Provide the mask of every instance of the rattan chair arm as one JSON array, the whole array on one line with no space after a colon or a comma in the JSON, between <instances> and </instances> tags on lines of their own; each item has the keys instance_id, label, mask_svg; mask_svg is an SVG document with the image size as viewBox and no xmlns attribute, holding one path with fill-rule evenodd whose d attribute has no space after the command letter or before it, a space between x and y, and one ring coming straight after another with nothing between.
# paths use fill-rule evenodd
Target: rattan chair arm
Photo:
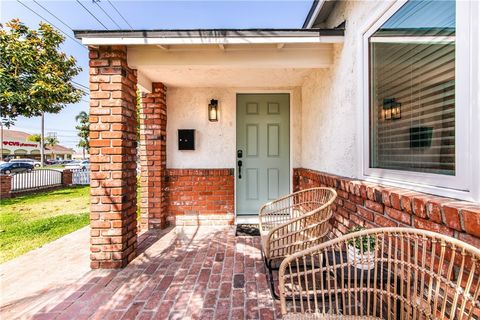
<instances>
[{"instance_id":1,"label":"rattan chair arm","mask_svg":"<svg viewBox=\"0 0 480 320\"><path fill-rule=\"evenodd\" d=\"M268 232L267 236L267 240L265 243L264 253L267 259L271 257L270 251L270 247L271 241L273 236L281 230L288 227L290 225L294 225L298 220L306 219L311 216L320 211L328 207L336 200L337 194L335 190L330 188L321 188L324 189L328 189L334 194L328 201L318 208L307 213L297 218L293 218L289 221L281 224L275 227ZM330 211L330 214L326 218L321 220L320 222L328 222L333 215L333 211ZM311 189L307 189L305 190L319 189L317 188L313 188ZM300 232L301 230L296 231Z\"/></svg>"},{"instance_id":2,"label":"rattan chair arm","mask_svg":"<svg viewBox=\"0 0 480 320\"><path fill-rule=\"evenodd\" d=\"M281 311L284 316L287 312L285 290L286 271L290 264L296 260L303 257L326 251L333 251L338 244L345 243L354 238L359 238L370 235L380 234L385 235L385 234L414 235L423 236L452 244L458 248L472 252L475 256L480 257L480 249L473 246L460 240L441 234L425 230L409 228L404 228L391 227L387 228L376 228L368 229L344 235L288 256L281 263L279 271L279 286ZM322 288L318 288L319 291Z\"/></svg>"},{"instance_id":3,"label":"rattan chair arm","mask_svg":"<svg viewBox=\"0 0 480 320\"><path fill-rule=\"evenodd\" d=\"M322 205L323 206L319 208L325 208L326 204L330 205L334 201L337 196L336 192L333 188L323 187L313 187L315 188L310 188L298 191L285 196L274 200L263 205L260 209L258 214L259 218L259 227L262 231L265 226L263 220L264 217L270 216L268 211L265 210L265 209L285 200L291 198L295 197L301 194L310 192L314 190L328 190L333 193L333 197L327 203ZM314 210L307 213L306 214L317 212L318 208ZM278 225L280 228L283 223ZM301 218L300 216L296 218Z\"/></svg>"}]
</instances>

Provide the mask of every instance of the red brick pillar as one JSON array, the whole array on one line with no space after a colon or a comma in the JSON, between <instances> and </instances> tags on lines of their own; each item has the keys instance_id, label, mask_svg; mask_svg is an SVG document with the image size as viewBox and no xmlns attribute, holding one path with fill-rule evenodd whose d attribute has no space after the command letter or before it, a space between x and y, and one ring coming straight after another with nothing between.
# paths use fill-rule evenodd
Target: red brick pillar
<instances>
[{"instance_id":1,"label":"red brick pillar","mask_svg":"<svg viewBox=\"0 0 480 320\"><path fill-rule=\"evenodd\" d=\"M8 175L6 175L0 174L0 199L6 199L11 198L11 181L12 177Z\"/></svg>"},{"instance_id":2,"label":"red brick pillar","mask_svg":"<svg viewBox=\"0 0 480 320\"><path fill-rule=\"evenodd\" d=\"M72 178L73 172L71 170L67 169L64 169L62 175L62 182L63 186L68 186L72 185L72 181L73 177Z\"/></svg>"},{"instance_id":3,"label":"red brick pillar","mask_svg":"<svg viewBox=\"0 0 480 320\"><path fill-rule=\"evenodd\" d=\"M142 93L142 100L140 122L140 155L141 177L141 229L165 228L167 224L166 178L166 127L167 123L166 102L166 87L161 83L152 83L152 93Z\"/></svg>"},{"instance_id":4,"label":"red brick pillar","mask_svg":"<svg viewBox=\"0 0 480 320\"><path fill-rule=\"evenodd\" d=\"M127 49L123 46L101 46L97 48L90 48L90 140L91 184L91 268L118 268L126 266L136 255L136 152L136 142L137 138L136 127L136 87L137 80L136 71L129 68L127 64Z\"/></svg>"}]
</instances>

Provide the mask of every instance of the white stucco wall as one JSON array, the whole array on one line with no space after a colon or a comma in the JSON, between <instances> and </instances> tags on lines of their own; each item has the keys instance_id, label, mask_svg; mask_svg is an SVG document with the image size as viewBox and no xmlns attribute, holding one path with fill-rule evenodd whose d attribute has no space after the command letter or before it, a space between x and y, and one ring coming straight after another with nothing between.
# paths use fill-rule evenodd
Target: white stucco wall
<instances>
[{"instance_id":1,"label":"white stucco wall","mask_svg":"<svg viewBox=\"0 0 480 320\"><path fill-rule=\"evenodd\" d=\"M169 87L167 93L167 168L234 168L236 160L236 93L250 93L267 92L271 93L291 91L291 129L292 167L298 167L301 161L301 88L254 89L250 90L240 88L202 88L180 87ZM194 151L179 151L177 147L177 129L196 129L196 146ZM207 109L210 99L217 99L219 103L219 122L209 122L207 113Z\"/></svg>"},{"instance_id":2,"label":"white stucco wall","mask_svg":"<svg viewBox=\"0 0 480 320\"><path fill-rule=\"evenodd\" d=\"M358 118L362 111L359 101L360 93L359 84L361 71L359 57L361 46L361 39L359 32L374 15L388 7L391 3L381 2L359 1L348 2L340 1L327 22L327 27L332 28L347 20L344 43L334 45L334 65L327 69L314 69L306 75L302 87L278 89L278 93L293 89L292 97L291 128L292 167L302 167L352 177L357 176L361 165L358 132ZM167 137L167 166L171 168L216 168L235 167L235 114L236 92L250 92L242 88L223 88L169 87L167 93L167 110L168 114ZM177 151L177 129L193 128L197 130L196 151ZM207 116L207 105L211 98L219 100L220 120L217 124L209 122ZM252 89L252 93L261 92L261 89ZM272 93L273 88L263 89Z\"/></svg>"},{"instance_id":3,"label":"white stucco wall","mask_svg":"<svg viewBox=\"0 0 480 320\"><path fill-rule=\"evenodd\" d=\"M343 44L335 45L333 66L329 69L315 70L307 77L302 88L302 167L350 177L356 177L361 166L359 149L358 124L357 118L361 113L362 106L359 102L360 93L358 85L361 73L359 54L361 47L359 32L365 25L372 13L387 6L387 3L360 1L352 2L340 1L327 22L327 27L334 27L347 20L344 42Z\"/></svg>"}]
</instances>

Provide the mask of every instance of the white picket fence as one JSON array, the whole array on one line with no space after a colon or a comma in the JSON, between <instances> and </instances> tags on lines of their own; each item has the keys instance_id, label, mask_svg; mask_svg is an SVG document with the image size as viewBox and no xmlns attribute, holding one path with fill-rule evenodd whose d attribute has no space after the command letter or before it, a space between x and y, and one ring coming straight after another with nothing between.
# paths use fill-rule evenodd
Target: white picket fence
<instances>
[{"instance_id":1,"label":"white picket fence","mask_svg":"<svg viewBox=\"0 0 480 320\"><path fill-rule=\"evenodd\" d=\"M89 185L90 183L90 170L84 169L73 169L72 172L72 184L75 185Z\"/></svg>"},{"instance_id":2,"label":"white picket fence","mask_svg":"<svg viewBox=\"0 0 480 320\"><path fill-rule=\"evenodd\" d=\"M36 170L33 170L29 172L18 173L12 175L11 186L11 191L14 192L28 191L29 190L47 188L62 185L62 178L63 174L62 171L49 169L40 169Z\"/></svg>"}]
</instances>

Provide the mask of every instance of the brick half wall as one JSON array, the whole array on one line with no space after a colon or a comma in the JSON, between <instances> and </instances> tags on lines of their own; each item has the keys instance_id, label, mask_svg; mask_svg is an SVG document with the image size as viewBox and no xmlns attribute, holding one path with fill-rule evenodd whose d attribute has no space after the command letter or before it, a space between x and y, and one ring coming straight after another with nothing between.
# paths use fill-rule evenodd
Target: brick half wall
<instances>
[{"instance_id":1,"label":"brick half wall","mask_svg":"<svg viewBox=\"0 0 480 320\"><path fill-rule=\"evenodd\" d=\"M405 189L384 186L359 180L352 179L312 170L300 168L295 168L293 176L294 191L321 186L333 187L337 192L338 196L333 206L334 214L332 220L334 231L337 236L345 233L355 225L361 225L367 228L380 227L411 227L428 230L454 237L480 248L480 206L474 203L420 193Z\"/></svg>"},{"instance_id":2,"label":"brick half wall","mask_svg":"<svg viewBox=\"0 0 480 320\"><path fill-rule=\"evenodd\" d=\"M172 223L178 226L197 225L218 225L233 224L234 220L234 176L233 169L167 169L166 175L167 181L167 197L169 217Z\"/></svg>"}]
</instances>

